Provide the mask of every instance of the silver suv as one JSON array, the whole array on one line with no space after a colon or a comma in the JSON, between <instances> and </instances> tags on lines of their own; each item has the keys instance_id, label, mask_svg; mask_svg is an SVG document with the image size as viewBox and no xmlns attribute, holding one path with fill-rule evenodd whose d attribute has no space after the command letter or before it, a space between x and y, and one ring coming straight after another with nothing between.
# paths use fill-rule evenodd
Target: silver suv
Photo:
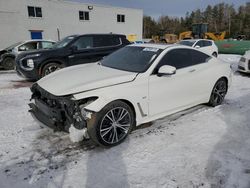
<instances>
[{"instance_id":1,"label":"silver suv","mask_svg":"<svg viewBox=\"0 0 250 188\"><path fill-rule=\"evenodd\" d=\"M4 68L6 70L10 70L14 68L15 58L16 56L22 52L27 51L42 49L50 48L55 42L56 41L48 40L44 40L38 39L40 40L29 40L16 43L2 50L0 50L0 67Z\"/></svg>"}]
</instances>

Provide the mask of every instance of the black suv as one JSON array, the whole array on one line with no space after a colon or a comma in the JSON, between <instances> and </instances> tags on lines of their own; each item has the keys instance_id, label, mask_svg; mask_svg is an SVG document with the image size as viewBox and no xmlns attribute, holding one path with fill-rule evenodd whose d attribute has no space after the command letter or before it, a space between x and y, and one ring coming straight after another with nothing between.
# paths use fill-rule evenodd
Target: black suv
<instances>
[{"instance_id":1,"label":"black suv","mask_svg":"<svg viewBox=\"0 0 250 188\"><path fill-rule=\"evenodd\" d=\"M37 80L61 68L74 65L87 63L96 62L100 60L105 56L126 45L130 44L125 35L113 34L86 34L84 35L75 35L69 36L65 38L57 43L50 49L34 51L35 52L26 52L19 55L16 59L16 70L18 74L28 79Z\"/></svg>"}]
</instances>

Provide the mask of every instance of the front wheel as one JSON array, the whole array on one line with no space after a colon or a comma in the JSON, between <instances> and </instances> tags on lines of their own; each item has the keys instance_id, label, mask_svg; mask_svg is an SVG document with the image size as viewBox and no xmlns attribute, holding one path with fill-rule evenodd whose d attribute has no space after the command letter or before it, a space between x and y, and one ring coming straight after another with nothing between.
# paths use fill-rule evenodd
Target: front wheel
<instances>
[{"instance_id":1,"label":"front wheel","mask_svg":"<svg viewBox=\"0 0 250 188\"><path fill-rule=\"evenodd\" d=\"M10 57L5 57L7 58L4 58L2 65L5 70L10 70L14 69L15 62L14 58Z\"/></svg>"},{"instance_id":2,"label":"front wheel","mask_svg":"<svg viewBox=\"0 0 250 188\"><path fill-rule=\"evenodd\" d=\"M215 85L212 91L210 98L208 105L209 103L209 105L214 107L220 105L223 101L227 92L227 90L228 88L226 79L222 78L218 80Z\"/></svg>"},{"instance_id":3,"label":"front wheel","mask_svg":"<svg viewBox=\"0 0 250 188\"><path fill-rule=\"evenodd\" d=\"M42 70L42 77L43 77L62 68L65 67L63 65L56 63L49 63L45 65Z\"/></svg>"},{"instance_id":4,"label":"front wheel","mask_svg":"<svg viewBox=\"0 0 250 188\"><path fill-rule=\"evenodd\" d=\"M96 118L94 123L90 124L88 124L88 131L89 135L97 144L110 147L113 146L120 144L127 136L131 131L135 123L135 116L130 106L125 103L121 101L114 101L105 106L101 111L96 114Z\"/></svg>"}]
</instances>

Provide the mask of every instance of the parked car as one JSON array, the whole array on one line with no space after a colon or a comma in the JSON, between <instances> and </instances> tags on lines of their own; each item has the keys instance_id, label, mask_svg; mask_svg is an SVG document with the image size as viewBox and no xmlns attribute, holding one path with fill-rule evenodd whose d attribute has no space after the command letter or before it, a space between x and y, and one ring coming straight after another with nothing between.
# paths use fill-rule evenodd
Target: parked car
<instances>
[{"instance_id":1,"label":"parked car","mask_svg":"<svg viewBox=\"0 0 250 188\"><path fill-rule=\"evenodd\" d=\"M216 57L218 56L218 48L215 44L213 40L201 39L192 39L188 40L183 40L178 43L180 44L192 47L200 50L201 51L210 55L212 55Z\"/></svg>"},{"instance_id":2,"label":"parked car","mask_svg":"<svg viewBox=\"0 0 250 188\"><path fill-rule=\"evenodd\" d=\"M57 71L43 78L33 85L31 89L33 102L29 104L31 113L34 118L55 130L68 131L72 134L76 132L91 138L98 144L105 146L113 146L121 143L135 126L161 118L165 116L191 107L199 104L206 103L212 106L216 106L221 104L226 94L231 82L232 71L229 64L225 63L214 57L208 55L195 49L186 46L178 45L134 44L125 47L113 53L97 63L74 66Z\"/></svg>"},{"instance_id":3,"label":"parked car","mask_svg":"<svg viewBox=\"0 0 250 188\"><path fill-rule=\"evenodd\" d=\"M51 40L26 40L28 41L20 42L16 43L0 51L0 66L7 70L13 69L15 64L15 60L16 56L22 52L27 51L42 49L46 48L50 48L55 42Z\"/></svg>"},{"instance_id":4,"label":"parked car","mask_svg":"<svg viewBox=\"0 0 250 188\"><path fill-rule=\"evenodd\" d=\"M250 50L249 50L245 52L244 56L241 57L239 62L238 65L238 71L246 73L250 73Z\"/></svg>"},{"instance_id":5,"label":"parked car","mask_svg":"<svg viewBox=\"0 0 250 188\"><path fill-rule=\"evenodd\" d=\"M98 61L109 54L122 47L131 43L127 40L125 35L113 34L86 34L84 35L75 35L69 36L65 38L61 41L55 44L51 49L43 50L39 50L39 51L20 54L16 59L17 73L22 76L30 79L37 80L55 71L64 67L80 64L84 64Z\"/></svg>"}]
</instances>

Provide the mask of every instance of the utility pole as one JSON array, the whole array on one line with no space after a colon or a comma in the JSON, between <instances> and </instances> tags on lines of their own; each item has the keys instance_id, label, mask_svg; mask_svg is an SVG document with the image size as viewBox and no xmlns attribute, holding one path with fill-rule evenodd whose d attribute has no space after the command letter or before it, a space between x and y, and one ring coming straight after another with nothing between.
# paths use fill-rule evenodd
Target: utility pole
<instances>
[{"instance_id":1,"label":"utility pole","mask_svg":"<svg viewBox=\"0 0 250 188\"><path fill-rule=\"evenodd\" d=\"M229 8L228 9L228 20L229 18L228 23L229 21L228 28L229 26L228 30L229 36L231 35L231 12Z\"/></svg>"}]
</instances>

